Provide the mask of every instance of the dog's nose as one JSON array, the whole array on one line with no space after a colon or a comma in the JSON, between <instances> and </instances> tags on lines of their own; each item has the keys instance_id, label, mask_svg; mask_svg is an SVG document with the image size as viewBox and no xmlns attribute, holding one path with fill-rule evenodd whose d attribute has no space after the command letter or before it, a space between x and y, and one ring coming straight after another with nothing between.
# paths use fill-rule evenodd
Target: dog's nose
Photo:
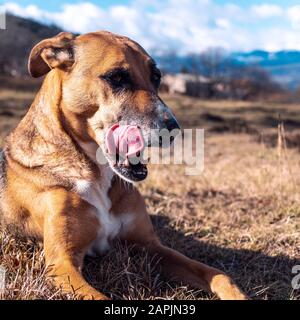
<instances>
[{"instance_id":1,"label":"dog's nose","mask_svg":"<svg viewBox=\"0 0 300 320\"><path fill-rule=\"evenodd\" d=\"M158 146L163 148L171 146L170 145L175 139L178 134L182 132L179 125L175 117L173 116L168 115L168 117L165 117L163 122L161 123L158 135Z\"/></svg>"},{"instance_id":2,"label":"dog's nose","mask_svg":"<svg viewBox=\"0 0 300 320\"><path fill-rule=\"evenodd\" d=\"M172 118L168 118L165 122L166 129L170 132L174 130L178 130L178 132L180 131L180 127L177 121L174 117L170 117Z\"/></svg>"},{"instance_id":3,"label":"dog's nose","mask_svg":"<svg viewBox=\"0 0 300 320\"><path fill-rule=\"evenodd\" d=\"M170 109L160 100L160 102L156 108L156 112L157 116L152 120L151 129L151 133L145 141L148 141L147 146L150 147L163 147L161 148L169 147L172 142L173 142L177 135L181 133L180 127L175 117Z\"/></svg>"},{"instance_id":4,"label":"dog's nose","mask_svg":"<svg viewBox=\"0 0 300 320\"><path fill-rule=\"evenodd\" d=\"M175 117L171 117L166 120L164 124L165 128L169 134L170 142L171 143L173 142L175 138L181 131L180 127ZM163 144L162 139L163 141L162 137L159 142L160 147L163 147Z\"/></svg>"}]
</instances>

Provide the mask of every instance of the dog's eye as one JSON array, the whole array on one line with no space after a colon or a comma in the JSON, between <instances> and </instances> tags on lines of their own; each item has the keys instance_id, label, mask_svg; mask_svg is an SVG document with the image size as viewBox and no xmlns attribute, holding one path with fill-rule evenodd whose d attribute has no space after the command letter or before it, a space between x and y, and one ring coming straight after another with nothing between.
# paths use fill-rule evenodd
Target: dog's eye
<instances>
[{"instance_id":1,"label":"dog's eye","mask_svg":"<svg viewBox=\"0 0 300 320\"><path fill-rule=\"evenodd\" d=\"M155 69L152 74L152 81L156 88L158 88L160 84L161 80L161 73L159 69Z\"/></svg>"},{"instance_id":2,"label":"dog's eye","mask_svg":"<svg viewBox=\"0 0 300 320\"><path fill-rule=\"evenodd\" d=\"M110 84L111 87L115 90L125 90L130 89L132 84L130 75L128 71L126 70L116 70L111 72L101 77L103 79Z\"/></svg>"}]
</instances>

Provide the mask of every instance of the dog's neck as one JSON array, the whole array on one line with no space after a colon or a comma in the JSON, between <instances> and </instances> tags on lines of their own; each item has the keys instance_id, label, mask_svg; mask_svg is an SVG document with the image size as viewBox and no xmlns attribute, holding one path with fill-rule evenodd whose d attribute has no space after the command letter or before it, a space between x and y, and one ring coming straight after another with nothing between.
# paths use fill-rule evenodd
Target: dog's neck
<instances>
[{"instance_id":1,"label":"dog's neck","mask_svg":"<svg viewBox=\"0 0 300 320\"><path fill-rule=\"evenodd\" d=\"M90 154L85 154L88 149L76 145L75 139L71 136L70 131L64 125L62 109L62 81L58 70L52 70L46 77L40 90L32 104L28 112L16 128L7 139L5 151L9 160L17 171L17 164L31 171L36 170L42 170L55 180L59 180L64 184L73 184L67 178L92 180L96 174L99 174L98 167L94 164Z\"/></svg>"}]
</instances>

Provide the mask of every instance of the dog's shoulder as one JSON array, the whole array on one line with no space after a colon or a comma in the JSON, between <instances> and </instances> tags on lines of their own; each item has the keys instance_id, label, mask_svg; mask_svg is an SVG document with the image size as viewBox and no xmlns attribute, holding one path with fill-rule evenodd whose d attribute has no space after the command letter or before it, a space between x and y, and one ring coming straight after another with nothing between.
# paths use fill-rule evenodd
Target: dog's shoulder
<instances>
[{"instance_id":1,"label":"dog's shoulder","mask_svg":"<svg viewBox=\"0 0 300 320\"><path fill-rule=\"evenodd\" d=\"M94 164L89 159L80 149L68 134L62 129L61 124L57 118L47 110L45 106L37 106L33 104L29 111L22 120L14 131L7 137L4 152L9 166L20 176L25 176L33 180L38 179L42 188L46 187L61 186L69 189L74 188L78 180L90 180L94 178L95 172ZM41 107L45 109L41 110Z\"/></svg>"}]
</instances>

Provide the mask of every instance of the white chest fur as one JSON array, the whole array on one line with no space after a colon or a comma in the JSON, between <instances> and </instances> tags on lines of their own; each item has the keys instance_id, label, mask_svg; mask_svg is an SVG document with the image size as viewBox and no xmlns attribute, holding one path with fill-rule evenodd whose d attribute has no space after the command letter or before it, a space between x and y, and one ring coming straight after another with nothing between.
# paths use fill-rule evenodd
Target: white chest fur
<instances>
[{"instance_id":1,"label":"white chest fur","mask_svg":"<svg viewBox=\"0 0 300 320\"><path fill-rule=\"evenodd\" d=\"M76 187L77 191L84 200L88 202L96 208L97 216L100 222L100 226L97 239L92 243L87 253L87 254L92 255L101 254L108 250L110 246L110 241L112 240L126 230L126 226L131 222L131 216L125 213L121 215L115 216L110 212L111 206L111 202L108 193L110 188L113 175L113 171L108 167L101 170L101 177L99 181L93 182L82 180L77 180Z\"/></svg>"}]
</instances>

